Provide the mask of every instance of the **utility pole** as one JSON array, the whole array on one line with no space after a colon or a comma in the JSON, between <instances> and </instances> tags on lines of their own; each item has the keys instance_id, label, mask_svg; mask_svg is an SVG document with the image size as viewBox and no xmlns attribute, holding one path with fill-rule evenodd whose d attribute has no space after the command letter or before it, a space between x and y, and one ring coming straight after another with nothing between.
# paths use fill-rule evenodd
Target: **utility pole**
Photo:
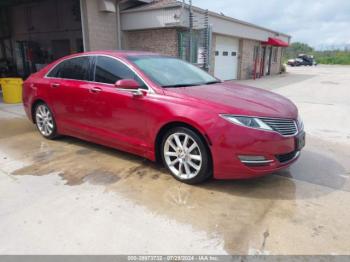
<instances>
[{"instance_id":1,"label":"utility pole","mask_svg":"<svg viewBox=\"0 0 350 262\"><path fill-rule=\"evenodd\" d=\"M190 62L193 63L193 17L194 19L193 15L192 4L192 0L189 0L189 50Z\"/></svg>"},{"instance_id":2,"label":"utility pole","mask_svg":"<svg viewBox=\"0 0 350 262\"><path fill-rule=\"evenodd\" d=\"M117 22L116 20L117 26L117 49L121 50L122 48L122 33L121 26L120 11L120 6L121 0L117 0L115 4L116 4L116 14Z\"/></svg>"},{"instance_id":3,"label":"utility pole","mask_svg":"<svg viewBox=\"0 0 350 262\"><path fill-rule=\"evenodd\" d=\"M209 17L209 13L208 8L205 12L204 25L204 46L205 46L204 51L205 52L204 57L204 69L207 71L209 71L209 66L210 60L209 62L210 56L210 36Z\"/></svg>"}]
</instances>

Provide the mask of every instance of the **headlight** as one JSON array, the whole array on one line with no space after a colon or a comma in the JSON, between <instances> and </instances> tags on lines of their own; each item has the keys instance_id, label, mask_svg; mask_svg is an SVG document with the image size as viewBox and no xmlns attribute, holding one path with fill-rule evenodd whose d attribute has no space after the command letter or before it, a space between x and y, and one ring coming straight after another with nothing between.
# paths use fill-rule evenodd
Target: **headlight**
<instances>
[{"instance_id":1,"label":"headlight","mask_svg":"<svg viewBox=\"0 0 350 262\"><path fill-rule=\"evenodd\" d=\"M273 129L258 118L252 117L241 116L227 115L219 115L228 121L232 123L247 127L259 129L272 131Z\"/></svg>"}]
</instances>

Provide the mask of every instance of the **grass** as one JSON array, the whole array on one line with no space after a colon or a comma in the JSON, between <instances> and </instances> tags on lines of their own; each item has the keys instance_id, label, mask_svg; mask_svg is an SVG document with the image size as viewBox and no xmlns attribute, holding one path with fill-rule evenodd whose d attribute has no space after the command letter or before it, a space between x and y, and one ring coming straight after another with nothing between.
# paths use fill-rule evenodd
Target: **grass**
<instances>
[{"instance_id":1,"label":"grass","mask_svg":"<svg viewBox=\"0 0 350 262\"><path fill-rule=\"evenodd\" d=\"M314 52L314 54L316 61L320 64L333 64L346 65L350 65L350 52L342 51L325 51L321 52Z\"/></svg>"}]
</instances>

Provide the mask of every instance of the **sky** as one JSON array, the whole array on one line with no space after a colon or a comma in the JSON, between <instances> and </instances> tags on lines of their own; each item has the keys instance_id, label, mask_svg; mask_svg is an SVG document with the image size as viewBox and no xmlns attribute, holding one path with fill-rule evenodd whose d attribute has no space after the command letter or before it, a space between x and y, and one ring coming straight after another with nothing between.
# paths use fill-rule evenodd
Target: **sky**
<instances>
[{"instance_id":1,"label":"sky","mask_svg":"<svg viewBox=\"0 0 350 262\"><path fill-rule=\"evenodd\" d=\"M308 44L317 49L342 48L346 45L350 47L350 0L193 0L193 5L206 9L220 13L221 12L228 16L275 30L292 36L292 42L298 41Z\"/></svg>"}]
</instances>

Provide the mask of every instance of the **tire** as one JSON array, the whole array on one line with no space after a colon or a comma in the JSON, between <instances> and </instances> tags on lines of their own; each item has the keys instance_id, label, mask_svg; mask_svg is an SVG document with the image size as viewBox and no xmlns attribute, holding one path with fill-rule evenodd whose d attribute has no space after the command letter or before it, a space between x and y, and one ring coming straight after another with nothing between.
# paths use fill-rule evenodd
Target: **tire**
<instances>
[{"instance_id":1,"label":"tire","mask_svg":"<svg viewBox=\"0 0 350 262\"><path fill-rule=\"evenodd\" d=\"M188 128L182 127L177 127L168 131L163 137L160 152L164 166L168 169L175 179L184 183L192 185L201 183L208 179L212 176L211 158L208 147L198 134Z\"/></svg>"},{"instance_id":2,"label":"tire","mask_svg":"<svg viewBox=\"0 0 350 262\"><path fill-rule=\"evenodd\" d=\"M43 103L40 103L36 105L34 113L35 121L37 128L40 133L44 138L52 140L56 138L58 135L57 130L57 126L53 115L51 110L50 109L47 104Z\"/></svg>"}]
</instances>

